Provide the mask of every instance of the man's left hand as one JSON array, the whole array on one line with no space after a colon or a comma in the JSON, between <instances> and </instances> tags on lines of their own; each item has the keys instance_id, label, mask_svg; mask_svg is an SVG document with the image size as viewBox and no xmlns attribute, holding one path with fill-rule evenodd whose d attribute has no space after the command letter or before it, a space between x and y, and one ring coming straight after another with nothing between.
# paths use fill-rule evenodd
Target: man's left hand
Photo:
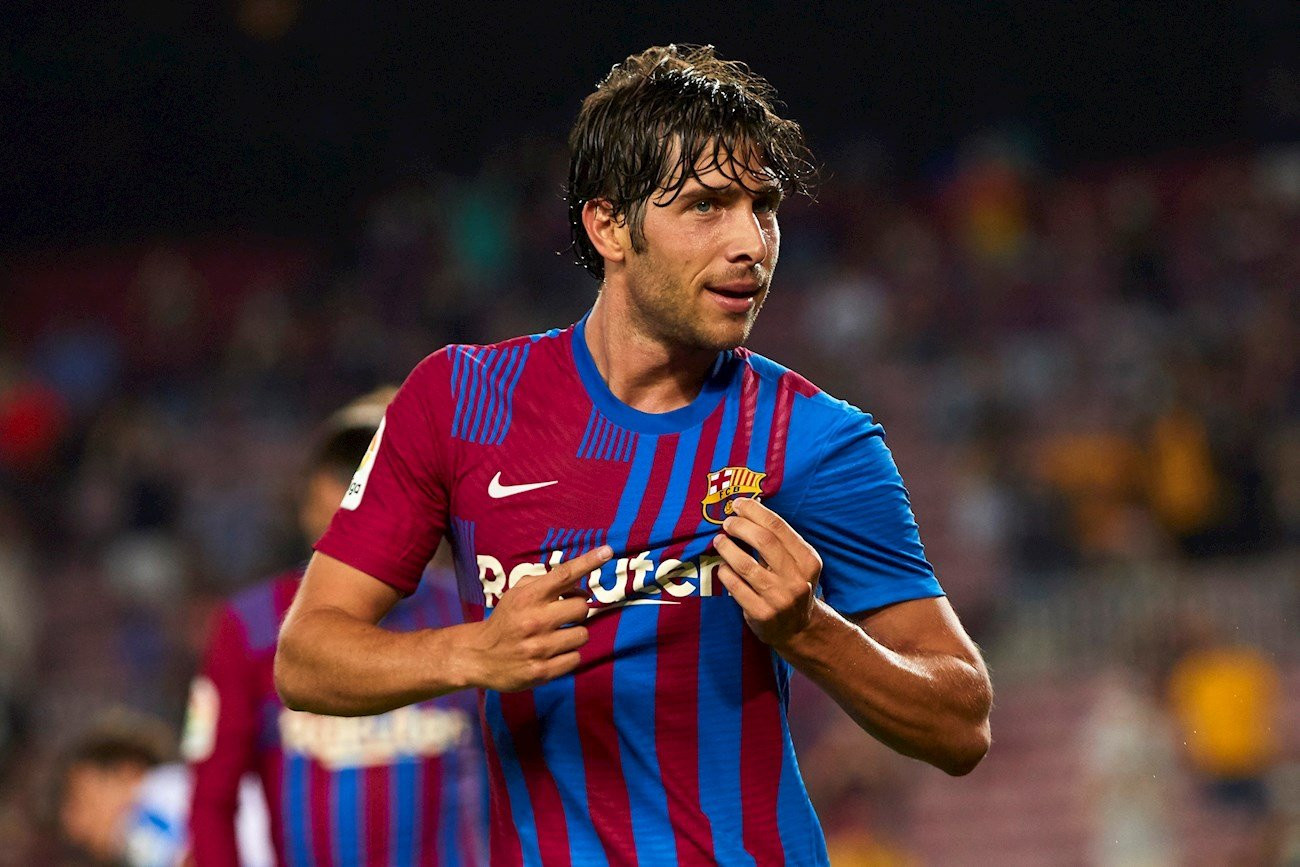
<instances>
[{"instance_id":1,"label":"man's left hand","mask_svg":"<svg viewBox=\"0 0 1300 867\"><path fill-rule=\"evenodd\" d=\"M782 518L755 499L744 498L733 501L734 513L723 522L723 533L714 538L714 546L725 562L716 573L728 591L742 608L746 622L760 639L778 650L811 622L816 606L815 588L822 568L821 556ZM746 543L758 554L757 559L744 550L736 540Z\"/></svg>"}]
</instances>

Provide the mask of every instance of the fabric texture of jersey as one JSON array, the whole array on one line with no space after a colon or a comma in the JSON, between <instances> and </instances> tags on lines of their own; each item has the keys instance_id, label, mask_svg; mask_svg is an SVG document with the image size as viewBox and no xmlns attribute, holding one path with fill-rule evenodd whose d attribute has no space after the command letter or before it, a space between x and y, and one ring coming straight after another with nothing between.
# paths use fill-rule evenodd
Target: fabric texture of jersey
<instances>
[{"instance_id":1,"label":"fabric texture of jersey","mask_svg":"<svg viewBox=\"0 0 1300 867\"><path fill-rule=\"evenodd\" d=\"M421 566L445 533L452 538L461 598L469 618L484 617L517 581L607 542L615 559L590 576L590 638L575 674L520 693L481 692L491 792L491 859L496 864L817 864L826 862L824 839L798 771L786 721L790 667L755 637L715 573L721 561L710 544L735 497L758 495L817 548L824 562L820 590L835 609L850 614L942 593L922 550L908 498L878 425L868 415L823 393L794 372L744 349L721 353L695 401L671 413L647 414L621 403L606 387L586 346L583 321L576 326L487 346L451 346L433 354L415 368L387 411L386 429L348 508L340 510L316 548L409 594L418 587Z\"/></svg>"},{"instance_id":2,"label":"fabric texture of jersey","mask_svg":"<svg viewBox=\"0 0 1300 867\"><path fill-rule=\"evenodd\" d=\"M182 747L194 770L195 784L190 823L193 856L197 867L238 865L234 850L235 798L241 776L251 772L259 775L269 808L273 844L281 865L486 865L487 789L482 743L473 696L451 695L373 717L338 718L291 711L283 706L273 686L273 663L278 630L302 576L299 569L245 590L220 611L206 651L202 672L193 684ZM450 574L430 571L418 592L399 602L382 623L385 627L402 631L451 625L464 621Z\"/></svg>"}]
</instances>

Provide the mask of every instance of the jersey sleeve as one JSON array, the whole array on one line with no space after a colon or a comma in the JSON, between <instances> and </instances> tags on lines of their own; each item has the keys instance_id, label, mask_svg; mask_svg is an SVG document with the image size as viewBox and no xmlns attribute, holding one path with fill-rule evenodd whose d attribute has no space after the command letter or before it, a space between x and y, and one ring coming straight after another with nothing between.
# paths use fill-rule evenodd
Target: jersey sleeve
<instances>
[{"instance_id":1,"label":"jersey sleeve","mask_svg":"<svg viewBox=\"0 0 1300 867\"><path fill-rule=\"evenodd\" d=\"M811 480L790 522L820 554L823 564L820 586L826 602L842 613L855 614L906 600L942 596L943 592L925 555L908 495L891 454L884 442L884 430L865 413L850 408L851 414L832 431L825 443Z\"/></svg>"},{"instance_id":2,"label":"jersey sleeve","mask_svg":"<svg viewBox=\"0 0 1300 867\"><path fill-rule=\"evenodd\" d=\"M450 366L446 349L427 357L413 370L395 396L331 524L314 548L386 583L406 596L414 591L447 526L451 466L446 457L450 440L449 414L453 405L450 389Z\"/></svg>"},{"instance_id":3,"label":"jersey sleeve","mask_svg":"<svg viewBox=\"0 0 1300 867\"><path fill-rule=\"evenodd\" d=\"M256 673L252 668L244 627L232 607L226 606L218 615L205 652L202 670L192 685L182 744L183 757L190 763L194 775L189 819L191 858L196 866L237 864L236 825L241 777L252 768L257 731Z\"/></svg>"}]
</instances>

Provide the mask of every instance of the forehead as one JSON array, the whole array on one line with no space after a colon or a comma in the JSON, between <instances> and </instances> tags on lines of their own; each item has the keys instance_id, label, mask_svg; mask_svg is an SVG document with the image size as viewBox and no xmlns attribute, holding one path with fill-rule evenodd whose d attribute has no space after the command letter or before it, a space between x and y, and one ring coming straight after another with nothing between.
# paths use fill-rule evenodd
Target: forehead
<instances>
[{"instance_id":1,"label":"forehead","mask_svg":"<svg viewBox=\"0 0 1300 867\"><path fill-rule=\"evenodd\" d=\"M710 140L702 147L689 168L681 152L681 141L673 143L668 154L669 169L660 189L660 197L674 197L681 192L699 187L721 189L736 184L752 192L760 192L780 188L779 179L763 159L759 149L746 143L731 147L717 140Z\"/></svg>"},{"instance_id":2,"label":"forehead","mask_svg":"<svg viewBox=\"0 0 1300 867\"><path fill-rule=\"evenodd\" d=\"M78 763L69 767L66 771L64 781L65 798L76 798L88 796L92 792L102 787L108 775L104 769L91 763Z\"/></svg>"}]
</instances>

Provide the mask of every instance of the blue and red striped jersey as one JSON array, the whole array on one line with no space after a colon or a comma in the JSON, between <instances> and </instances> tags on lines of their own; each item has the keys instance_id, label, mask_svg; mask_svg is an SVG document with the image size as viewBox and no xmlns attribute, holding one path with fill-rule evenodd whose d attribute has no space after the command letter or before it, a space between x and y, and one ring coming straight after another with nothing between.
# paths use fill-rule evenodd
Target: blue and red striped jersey
<instances>
[{"instance_id":1,"label":"blue and red striped jersey","mask_svg":"<svg viewBox=\"0 0 1300 867\"><path fill-rule=\"evenodd\" d=\"M189 824L191 853L197 867L237 865L234 830L240 779L249 773L259 775L268 804L271 835L278 863L288 865L486 865L487 784L476 704L471 694L450 695L373 717L339 718L292 711L283 706L273 686L273 662L279 627L296 591L302 570L294 570L240 592L220 611L206 651L202 670L192 686L183 750L195 773ZM432 569L417 592L399 602L382 623L388 628L405 631L454 625L464 619L450 573L443 579Z\"/></svg>"},{"instance_id":2,"label":"blue and red striped jersey","mask_svg":"<svg viewBox=\"0 0 1300 867\"><path fill-rule=\"evenodd\" d=\"M481 694L491 793L490 847L492 864L818 864L827 861L823 836L800 776L786 723L790 666L756 638L715 574L721 561L711 545L731 500L758 495L818 549L824 563L820 589L829 605L849 615L942 592L923 553L908 498L878 425L867 414L825 394L790 370L745 349L721 352L696 400L673 412L649 415L620 402L605 385L587 348L582 320L576 326L488 346L452 346L434 353L414 370L391 405L346 499L317 548L409 594L417 587L422 564L444 533L452 539L461 599L469 618L485 617L516 582L607 542L616 557L589 577L590 637L577 672L525 692Z\"/></svg>"}]
</instances>

